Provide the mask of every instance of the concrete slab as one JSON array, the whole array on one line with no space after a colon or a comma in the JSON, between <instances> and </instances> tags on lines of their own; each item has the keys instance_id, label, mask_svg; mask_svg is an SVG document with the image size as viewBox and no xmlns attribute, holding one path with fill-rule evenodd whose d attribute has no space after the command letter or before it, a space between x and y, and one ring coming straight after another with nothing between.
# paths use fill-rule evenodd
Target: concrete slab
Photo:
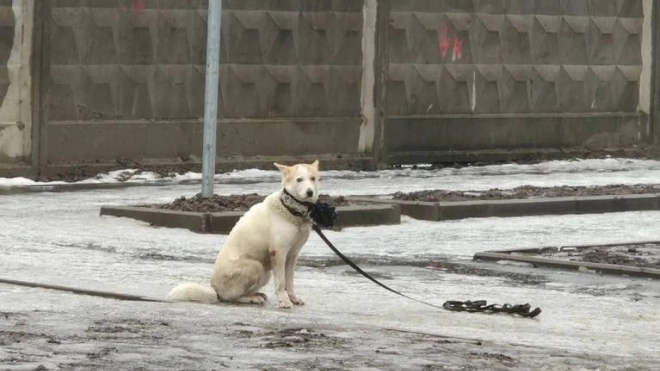
<instances>
[{"instance_id":1,"label":"concrete slab","mask_svg":"<svg viewBox=\"0 0 660 371\"><path fill-rule=\"evenodd\" d=\"M528 263L533 266L540 266L572 270L590 271L598 273L633 276L660 279L660 269L649 267L640 267L623 263L617 264L609 264L585 261L575 261L548 257L547 255L554 254L565 251L573 251L578 252L596 248L636 247L647 245L660 245L658 241L650 241L648 242L597 244L580 245L572 246L545 247L478 252L474 254L473 260L498 261L508 261Z\"/></svg>"},{"instance_id":2,"label":"concrete slab","mask_svg":"<svg viewBox=\"0 0 660 371\"><path fill-rule=\"evenodd\" d=\"M235 212L231 212L213 213L209 214L208 224L208 232L211 233L224 234L228 234L241 217L243 216L244 212L237 211Z\"/></svg>"},{"instance_id":3,"label":"concrete slab","mask_svg":"<svg viewBox=\"0 0 660 371\"><path fill-rule=\"evenodd\" d=\"M399 205L386 205L364 206L354 205L356 206L345 206L337 208L338 217L336 223L336 227L340 229L345 227L383 225L389 225L400 224L401 220L401 210Z\"/></svg>"},{"instance_id":4,"label":"concrete slab","mask_svg":"<svg viewBox=\"0 0 660 371\"><path fill-rule=\"evenodd\" d=\"M110 216L131 218L146 222L152 225L156 226L172 228L182 228L197 232L207 232L208 219L207 214L192 212L158 209L143 207L113 206L102 206L100 210L100 215L106 215Z\"/></svg>"},{"instance_id":5,"label":"concrete slab","mask_svg":"<svg viewBox=\"0 0 660 371\"><path fill-rule=\"evenodd\" d=\"M109 206L101 206L100 215L104 215L130 218L147 222L151 225L172 228L182 228L197 232L205 233L228 234L244 212L238 211L215 213L203 213L178 211L145 207ZM401 223L401 212L399 205L356 205L337 207L338 218L336 224L336 229L359 226L388 225Z\"/></svg>"},{"instance_id":6,"label":"concrete slab","mask_svg":"<svg viewBox=\"0 0 660 371\"><path fill-rule=\"evenodd\" d=\"M660 194L641 194L639 195L602 196L566 197L525 199L460 201L448 202L428 202L408 201L370 197L348 197L349 200L366 203L400 205L401 213L416 219L436 221L441 220L455 220L469 218L494 217L511 217L541 215L588 214L631 211L654 210L660 210Z\"/></svg>"},{"instance_id":7,"label":"concrete slab","mask_svg":"<svg viewBox=\"0 0 660 371\"><path fill-rule=\"evenodd\" d=\"M347 200L357 202L363 202L377 204L382 204L399 205L401 212L401 214L406 215L419 220L430 220L434 221L439 220L439 207L438 203L434 202L406 201L369 197L346 197Z\"/></svg>"},{"instance_id":8,"label":"concrete slab","mask_svg":"<svg viewBox=\"0 0 660 371\"><path fill-rule=\"evenodd\" d=\"M638 195L604 196L591 196L579 197L575 199L576 203L576 212L582 214L587 214L611 212L637 211L646 210L658 210L660 205L659 200L659 194L641 194Z\"/></svg>"},{"instance_id":9,"label":"concrete slab","mask_svg":"<svg viewBox=\"0 0 660 371\"><path fill-rule=\"evenodd\" d=\"M584 262L577 262L526 256L502 253L483 252L474 254L475 259L498 261L507 260L512 261L529 263L534 265L558 268L567 269L582 270L586 269L604 273L613 274L636 276L654 278L660 278L660 269L642 267L624 266L611 264L607 264Z\"/></svg>"}]
</instances>

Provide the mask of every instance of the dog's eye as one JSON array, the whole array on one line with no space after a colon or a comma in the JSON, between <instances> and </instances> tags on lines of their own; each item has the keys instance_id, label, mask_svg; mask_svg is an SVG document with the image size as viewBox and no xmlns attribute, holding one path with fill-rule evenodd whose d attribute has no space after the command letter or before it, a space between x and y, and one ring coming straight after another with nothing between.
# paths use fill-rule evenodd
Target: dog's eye
<instances>
[{"instance_id":1,"label":"dog's eye","mask_svg":"<svg viewBox=\"0 0 660 371\"><path fill-rule=\"evenodd\" d=\"M311 177L311 181L316 181L316 177Z\"/></svg>"},{"instance_id":2,"label":"dog's eye","mask_svg":"<svg viewBox=\"0 0 660 371\"><path fill-rule=\"evenodd\" d=\"M301 177L300 177L295 180L298 182L302 182L303 178Z\"/></svg>"}]
</instances>

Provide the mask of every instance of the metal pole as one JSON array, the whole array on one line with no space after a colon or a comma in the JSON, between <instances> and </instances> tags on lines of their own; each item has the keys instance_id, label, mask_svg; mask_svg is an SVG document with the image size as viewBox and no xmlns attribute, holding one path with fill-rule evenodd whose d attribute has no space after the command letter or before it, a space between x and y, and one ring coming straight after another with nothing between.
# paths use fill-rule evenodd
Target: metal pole
<instances>
[{"instance_id":1,"label":"metal pole","mask_svg":"<svg viewBox=\"0 0 660 371\"><path fill-rule=\"evenodd\" d=\"M203 198L209 198L213 196L213 192L216 160L216 139L219 72L221 32L222 0L209 0L208 9L207 46L206 66L205 89L205 104L204 119L203 142L202 177L202 190L201 194Z\"/></svg>"}]
</instances>

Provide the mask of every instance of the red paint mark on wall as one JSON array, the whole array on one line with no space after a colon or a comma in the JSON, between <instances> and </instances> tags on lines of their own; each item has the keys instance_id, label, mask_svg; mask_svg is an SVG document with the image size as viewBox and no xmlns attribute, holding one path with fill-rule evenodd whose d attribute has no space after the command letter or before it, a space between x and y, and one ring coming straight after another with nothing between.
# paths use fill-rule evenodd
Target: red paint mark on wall
<instances>
[{"instance_id":1,"label":"red paint mark on wall","mask_svg":"<svg viewBox=\"0 0 660 371\"><path fill-rule=\"evenodd\" d=\"M438 38L439 48L441 54L443 58L445 57L448 51L451 44L451 39L447 37L447 27L446 25L442 25L439 30L439 34Z\"/></svg>"},{"instance_id":2,"label":"red paint mark on wall","mask_svg":"<svg viewBox=\"0 0 660 371\"><path fill-rule=\"evenodd\" d=\"M452 61L462 59L463 54L463 50L464 40L459 37L452 37L448 35L448 25L442 25L438 30L438 42L439 50L443 58L448 54L450 48L452 48Z\"/></svg>"},{"instance_id":3,"label":"red paint mark on wall","mask_svg":"<svg viewBox=\"0 0 660 371\"><path fill-rule=\"evenodd\" d=\"M146 0L132 0L133 4L133 8L134 12L138 14L142 14L144 11L146 4Z\"/></svg>"},{"instance_id":4,"label":"red paint mark on wall","mask_svg":"<svg viewBox=\"0 0 660 371\"><path fill-rule=\"evenodd\" d=\"M463 48L463 44L464 40L459 38L455 38L454 41L453 51L452 58L454 61L462 58Z\"/></svg>"}]
</instances>

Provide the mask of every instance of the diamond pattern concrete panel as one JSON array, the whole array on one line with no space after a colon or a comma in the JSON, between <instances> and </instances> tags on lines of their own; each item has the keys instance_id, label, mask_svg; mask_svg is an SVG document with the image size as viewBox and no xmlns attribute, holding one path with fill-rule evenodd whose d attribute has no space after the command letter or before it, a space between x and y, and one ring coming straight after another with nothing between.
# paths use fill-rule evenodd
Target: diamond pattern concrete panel
<instances>
[{"instance_id":1,"label":"diamond pattern concrete panel","mask_svg":"<svg viewBox=\"0 0 660 371\"><path fill-rule=\"evenodd\" d=\"M48 43L50 64L45 77L51 91L48 118L55 121L122 120L163 120L198 119L203 116L203 91L206 32L206 1L144 1L145 8L138 12L133 9L130 1L68 1L50 1ZM345 0L301 1L225 1L221 55L220 118L355 117L359 114L359 89L361 77L361 54L362 2Z\"/></svg>"},{"instance_id":2,"label":"diamond pattern concrete panel","mask_svg":"<svg viewBox=\"0 0 660 371\"><path fill-rule=\"evenodd\" d=\"M388 113L392 115L419 115L473 113L490 114L544 113L635 112L641 68L641 40L643 13L642 0L478 0L454 1L393 0L389 26ZM448 66L461 66L460 78L456 78L457 68Z\"/></svg>"}]
</instances>

